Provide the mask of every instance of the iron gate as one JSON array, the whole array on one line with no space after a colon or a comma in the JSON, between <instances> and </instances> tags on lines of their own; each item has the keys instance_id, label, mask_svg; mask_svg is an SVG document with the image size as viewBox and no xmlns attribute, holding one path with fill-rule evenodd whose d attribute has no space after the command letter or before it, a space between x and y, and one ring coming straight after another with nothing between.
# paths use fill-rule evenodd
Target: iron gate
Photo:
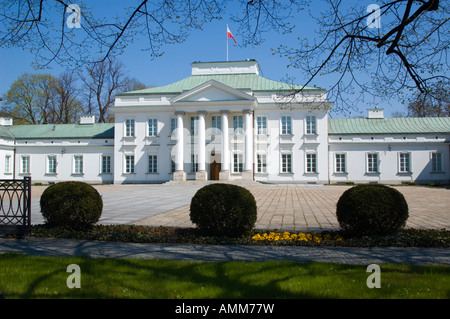
<instances>
[{"instance_id":1,"label":"iron gate","mask_svg":"<svg viewBox=\"0 0 450 319\"><path fill-rule=\"evenodd\" d=\"M5 180L7 179L0 180L0 233L25 233L31 224L31 177L25 177L21 180L19 179Z\"/></svg>"}]
</instances>

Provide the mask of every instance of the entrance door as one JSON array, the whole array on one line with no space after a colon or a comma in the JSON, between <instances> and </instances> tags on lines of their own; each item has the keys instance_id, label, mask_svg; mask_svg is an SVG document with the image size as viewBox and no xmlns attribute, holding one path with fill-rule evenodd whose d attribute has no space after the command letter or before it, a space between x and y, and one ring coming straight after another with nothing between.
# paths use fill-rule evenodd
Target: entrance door
<instances>
[{"instance_id":1,"label":"entrance door","mask_svg":"<svg viewBox=\"0 0 450 319\"><path fill-rule=\"evenodd\" d=\"M218 162L214 161L210 164L210 180L219 180L219 173L221 169L221 163L216 163Z\"/></svg>"}]
</instances>

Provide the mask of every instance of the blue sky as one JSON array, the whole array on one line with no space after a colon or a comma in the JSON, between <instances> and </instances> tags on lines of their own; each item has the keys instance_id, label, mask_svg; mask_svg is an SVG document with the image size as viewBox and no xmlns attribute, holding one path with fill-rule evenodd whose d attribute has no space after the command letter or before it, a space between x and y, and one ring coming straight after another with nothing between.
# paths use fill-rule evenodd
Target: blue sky
<instances>
[{"instance_id":1,"label":"blue sky","mask_svg":"<svg viewBox=\"0 0 450 319\"><path fill-rule=\"evenodd\" d=\"M240 37L237 31L238 26L234 24L230 19L225 16L222 20L208 23L204 25L203 30L193 31L184 43L164 46L164 53L161 57L151 60L147 51L141 51L144 47L144 38L130 45L123 54L117 57L125 66L127 75L136 78L145 84L156 86L165 85L189 76L191 71L191 63L195 61L225 61L227 40L226 35L226 29L227 23L239 45ZM298 85L307 79L298 69L286 68L289 62L287 58L272 55L271 49L277 47L281 44L293 47L297 38L313 33L316 26L314 21L303 11L301 21L291 21L297 26L293 34L287 35L281 35L275 32L266 32L264 44L258 46L242 48L237 45L230 39L228 40L229 50L229 60L257 59L261 69L261 75L274 80L284 80L289 79ZM50 69L37 70L32 67L33 57L31 53L18 48L0 49L0 95L5 94L16 79L25 72L31 73L36 72L48 73L57 76L65 70L59 66L52 64ZM393 111L405 112L405 107L396 100L386 101L372 97L357 106L360 113L352 112L351 116L366 115L366 108L378 104L385 109L385 116L390 116ZM123 1L91 1L94 10L93 14L102 14L106 17L120 14L120 7L124 6ZM327 89L332 85L330 81L317 77L312 84ZM320 2L315 1L314 6L321 6ZM335 117L342 117L342 114L331 114ZM313 7L312 10L320 10L320 7ZM362 1L370 4L374 1Z\"/></svg>"}]
</instances>

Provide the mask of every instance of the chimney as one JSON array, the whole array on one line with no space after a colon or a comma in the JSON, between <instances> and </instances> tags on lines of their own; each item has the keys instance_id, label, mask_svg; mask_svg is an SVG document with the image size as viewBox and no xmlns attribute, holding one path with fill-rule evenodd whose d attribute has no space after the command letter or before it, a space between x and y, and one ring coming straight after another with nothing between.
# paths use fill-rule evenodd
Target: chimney
<instances>
[{"instance_id":1,"label":"chimney","mask_svg":"<svg viewBox=\"0 0 450 319\"><path fill-rule=\"evenodd\" d=\"M383 119L384 117L384 112L382 108L378 108L378 105L376 105L375 108L367 109L368 114L367 118L370 119Z\"/></svg>"},{"instance_id":2,"label":"chimney","mask_svg":"<svg viewBox=\"0 0 450 319\"><path fill-rule=\"evenodd\" d=\"M12 126L13 124L13 118L0 117L0 126Z\"/></svg>"},{"instance_id":3,"label":"chimney","mask_svg":"<svg viewBox=\"0 0 450 319\"><path fill-rule=\"evenodd\" d=\"M87 114L88 115L84 115L80 116L80 120L79 124L81 125L88 124L94 124L95 122L95 115Z\"/></svg>"}]
</instances>

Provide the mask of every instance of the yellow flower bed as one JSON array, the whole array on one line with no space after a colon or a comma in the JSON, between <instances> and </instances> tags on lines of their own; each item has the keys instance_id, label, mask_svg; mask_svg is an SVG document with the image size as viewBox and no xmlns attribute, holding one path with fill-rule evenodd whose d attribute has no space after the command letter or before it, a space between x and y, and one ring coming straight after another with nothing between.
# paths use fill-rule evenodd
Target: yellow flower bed
<instances>
[{"instance_id":1,"label":"yellow flower bed","mask_svg":"<svg viewBox=\"0 0 450 319\"><path fill-rule=\"evenodd\" d=\"M282 232L284 233L278 232L268 232L270 233L257 234L252 237L253 240L260 241L264 240L271 241L307 241L319 243L324 240L332 240L341 241L344 239L338 235L333 236L329 234L324 234L324 235L316 233L296 233Z\"/></svg>"}]
</instances>

